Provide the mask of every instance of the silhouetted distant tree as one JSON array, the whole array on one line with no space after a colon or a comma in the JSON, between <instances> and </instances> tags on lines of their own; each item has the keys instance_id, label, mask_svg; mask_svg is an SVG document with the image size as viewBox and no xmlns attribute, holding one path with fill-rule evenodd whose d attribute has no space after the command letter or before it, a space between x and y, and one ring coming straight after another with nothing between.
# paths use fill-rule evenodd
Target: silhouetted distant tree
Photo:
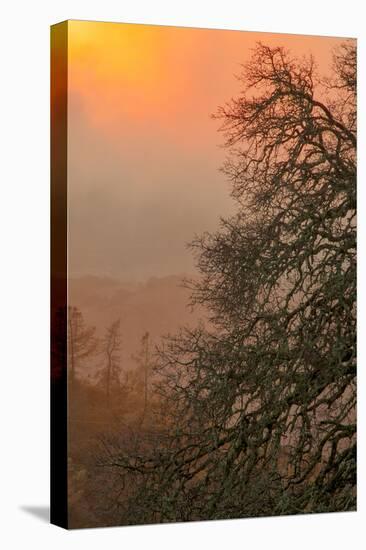
<instances>
[{"instance_id":1,"label":"silhouetted distant tree","mask_svg":"<svg viewBox=\"0 0 366 550\"><path fill-rule=\"evenodd\" d=\"M134 453L111 445L99 461L121 475L129 480L128 503L121 508L125 523L205 519L355 509L356 503L356 185L356 51L352 42L347 42L335 51L332 78L320 80L313 58L297 60L281 47L272 48L259 44L241 76L243 92L217 112L229 155L223 169L232 184L232 194L238 206L237 216L222 221L220 231L197 238L192 245L202 278L192 286L192 301L209 309L214 329L185 330L165 342L155 371L160 383L155 387L161 399L163 421L160 438L143 441Z\"/></svg>"},{"instance_id":2,"label":"silhouetted distant tree","mask_svg":"<svg viewBox=\"0 0 366 550\"><path fill-rule=\"evenodd\" d=\"M108 404L110 402L111 390L112 386L119 387L120 383L120 373L121 367L120 363L121 359L120 355L121 349L120 318L111 324L107 329L105 335L101 341L100 350L103 357L103 366L98 373L98 377L105 389L106 396Z\"/></svg>"},{"instance_id":3,"label":"silhouetted distant tree","mask_svg":"<svg viewBox=\"0 0 366 550\"><path fill-rule=\"evenodd\" d=\"M81 312L77 307L70 306L68 309L68 355L69 383L72 385L76 381L78 368L89 358L96 352L98 344L95 327L89 327L86 325Z\"/></svg>"},{"instance_id":4,"label":"silhouetted distant tree","mask_svg":"<svg viewBox=\"0 0 366 550\"><path fill-rule=\"evenodd\" d=\"M150 347L150 337L149 332L145 332L141 339L141 347L139 353L133 357L138 367L138 376L142 378L143 388L143 408L142 413L140 419L140 426L142 425L145 419L148 408L149 386L149 377L153 367L152 355Z\"/></svg>"}]
</instances>

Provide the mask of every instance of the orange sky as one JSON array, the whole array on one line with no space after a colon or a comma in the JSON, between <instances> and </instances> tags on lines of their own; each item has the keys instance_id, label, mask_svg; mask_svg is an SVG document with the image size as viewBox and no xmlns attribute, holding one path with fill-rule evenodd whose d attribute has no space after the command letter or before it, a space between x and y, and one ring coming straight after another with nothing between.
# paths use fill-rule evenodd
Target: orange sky
<instances>
[{"instance_id":1,"label":"orange sky","mask_svg":"<svg viewBox=\"0 0 366 550\"><path fill-rule=\"evenodd\" d=\"M69 21L69 167L68 176L70 212L69 267L71 275L93 274L108 275L126 279L145 279L153 275L165 275L193 271L192 259L184 244L196 234L217 229L219 217L234 212L227 182L218 170L224 158L225 151L217 146L223 141L217 130L218 124L209 117L221 105L237 94L240 87L233 75L240 73L240 65L250 58L250 50L258 40L269 45L284 45L297 55L313 53L321 72L327 72L331 58L331 50L341 40L332 38L125 24Z\"/></svg>"}]
</instances>

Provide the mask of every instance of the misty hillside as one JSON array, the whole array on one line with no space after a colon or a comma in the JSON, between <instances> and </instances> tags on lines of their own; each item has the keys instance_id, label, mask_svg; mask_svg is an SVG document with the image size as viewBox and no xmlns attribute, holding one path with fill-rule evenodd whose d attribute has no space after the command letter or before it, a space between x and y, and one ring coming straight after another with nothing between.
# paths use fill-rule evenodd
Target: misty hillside
<instances>
[{"instance_id":1,"label":"misty hillside","mask_svg":"<svg viewBox=\"0 0 366 550\"><path fill-rule=\"evenodd\" d=\"M135 364L132 355L137 353L140 347L141 338L146 331L150 332L152 342L157 343L162 335L169 333L174 333L182 326L194 326L203 315L203 311L197 308L193 310L188 306L190 291L182 287L183 276L171 276L160 278L151 278L145 283L136 283L122 282L112 278L91 276L69 279L69 293L70 305L75 306L81 310L86 323L96 327L98 336L102 336L107 326L117 319L121 320L122 349L121 358L122 368L133 368Z\"/></svg>"}]
</instances>

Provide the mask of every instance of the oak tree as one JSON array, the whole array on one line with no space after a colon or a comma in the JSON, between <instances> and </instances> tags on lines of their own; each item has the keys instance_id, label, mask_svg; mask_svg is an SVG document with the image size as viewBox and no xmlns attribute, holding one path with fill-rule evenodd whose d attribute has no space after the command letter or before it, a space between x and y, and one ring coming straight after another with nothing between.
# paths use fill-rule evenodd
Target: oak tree
<instances>
[{"instance_id":1,"label":"oak tree","mask_svg":"<svg viewBox=\"0 0 366 550\"><path fill-rule=\"evenodd\" d=\"M192 285L192 302L203 305L210 311L210 328L200 326L167 339L161 348L155 373L159 381L155 390L162 406L156 417L156 434L131 453L121 444L110 446L99 462L129 481L128 503L119 519L126 523L206 519L355 509L356 503L356 189L356 52L352 41L335 50L331 78L320 79L313 58L297 59L283 48L258 45L241 75L242 93L216 112L228 155L223 171L232 184L232 194L237 204L237 215L222 221L219 231L198 237L191 245L202 279Z\"/></svg>"}]
</instances>

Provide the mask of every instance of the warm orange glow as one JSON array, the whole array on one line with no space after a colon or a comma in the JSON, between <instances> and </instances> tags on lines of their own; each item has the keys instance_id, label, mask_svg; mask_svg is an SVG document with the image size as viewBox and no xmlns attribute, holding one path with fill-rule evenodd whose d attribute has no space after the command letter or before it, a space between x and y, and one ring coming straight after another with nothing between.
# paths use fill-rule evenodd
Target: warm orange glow
<instances>
[{"instance_id":1,"label":"warm orange glow","mask_svg":"<svg viewBox=\"0 0 366 550\"><path fill-rule=\"evenodd\" d=\"M100 124L102 118L110 123L116 116L145 117L148 112L169 111L183 94L184 88L182 69L182 56L176 58L174 45L177 40L176 30L140 25L91 23L85 22L70 22L69 45L69 74L70 92L82 95L87 107L89 116ZM191 54L192 46L191 33L179 33L179 53L185 51Z\"/></svg>"},{"instance_id":2,"label":"warm orange glow","mask_svg":"<svg viewBox=\"0 0 366 550\"><path fill-rule=\"evenodd\" d=\"M322 69L326 69L330 61L331 47L340 41L333 38L195 29L128 24L69 21L69 91L81 99L90 123L113 133L118 132L127 120L133 120L134 124L147 119L160 126L174 126L180 137L192 129L189 121L197 116L208 117L222 101L228 100L238 87L232 74L240 72L240 64L246 61L255 42L260 40L271 45L283 44L298 55L313 53Z\"/></svg>"}]
</instances>

